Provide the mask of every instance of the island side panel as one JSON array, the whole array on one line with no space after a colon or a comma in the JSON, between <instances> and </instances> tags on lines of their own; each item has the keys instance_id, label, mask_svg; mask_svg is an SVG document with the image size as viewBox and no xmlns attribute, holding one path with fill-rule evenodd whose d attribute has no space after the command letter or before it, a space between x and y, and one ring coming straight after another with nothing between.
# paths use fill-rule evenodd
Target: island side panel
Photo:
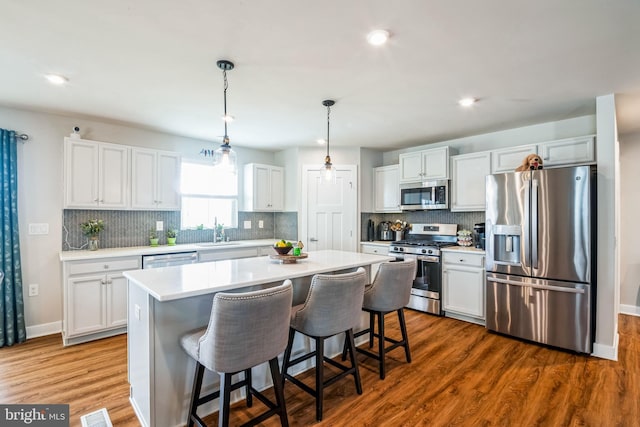
<instances>
[{"instance_id":1,"label":"island side panel","mask_svg":"<svg viewBox=\"0 0 640 427\"><path fill-rule=\"evenodd\" d=\"M148 427L152 426L151 395L151 384L153 380L151 351L152 347L150 341L152 337L150 325L151 320L149 307L153 298L130 280L128 284L128 378L130 385L130 401L142 425Z\"/></svg>"}]
</instances>

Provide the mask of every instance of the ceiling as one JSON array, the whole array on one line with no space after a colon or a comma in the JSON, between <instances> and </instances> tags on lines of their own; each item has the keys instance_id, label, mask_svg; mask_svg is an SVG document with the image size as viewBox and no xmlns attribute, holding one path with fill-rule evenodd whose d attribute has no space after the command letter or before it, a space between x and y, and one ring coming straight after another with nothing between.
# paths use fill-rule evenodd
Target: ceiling
<instances>
[{"instance_id":1,"label":"ceiling","mask_svg":"<svg viewBox=\"0 0 640 427\"><path fill-rule=\"evenodd\" d=\"M223 134L223 79L215 61L229 58L236 68L228 73L228 112L237 119L228 126L232 145L264 149L317 145L315 140L326 136L326 109L321 105L324 98L337 100L331 111L331 146L356 146L388 150L595 113L596 96L615 93L620 133L640 131L640 3L636 0L541 0L534 2L448 0L381 0L321 1L115 0L97 3L83 0L0 0L3 22L0 26L0 105L124 123L217 142ZM390 42L380 48L367 45L366 33L379 28L392 32ZM55 72L70 79L64 86L51 86L42 75ZM456 103L464 95L480 100L465 110Z\"/></svg>"}]
</instances>

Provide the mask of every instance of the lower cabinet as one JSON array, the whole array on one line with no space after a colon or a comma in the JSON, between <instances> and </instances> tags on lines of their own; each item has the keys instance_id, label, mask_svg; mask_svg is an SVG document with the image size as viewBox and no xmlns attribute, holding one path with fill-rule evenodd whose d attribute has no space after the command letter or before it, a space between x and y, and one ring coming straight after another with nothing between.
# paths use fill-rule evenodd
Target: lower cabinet
<instances>
[{"instance_id":1,"label":"lower cabinet","mask_svg":"<svg viewBox=\"0 0 640 427\"><path fill-rule=\"evenodd\" d=\"M447 316L461 319L484 325L485 317L485 285L484 254L461 251L455 251L447 252L443 251L443 307Z\"/></svg>"},{"instance_id":2,"label":"lower cabinet","mask_svg":"<svg viewBox=\"0 0 640 427\"><path fill-rule=\"evenodd\" d=\"M361 246L361 252L364 253L380 255L388 255L389 249L389 244L373 244L361 243L360 248ZM379 268L379 264L371 264L371 277L368 282L372 282L376 275Z\"/></svg>"},{"instance_id":3,"label":"lower cabinet","mask_svg":"<svg viewBox=\"0 0 640 427\"><path fill-rule=\"evenodd\" d=\"M127 282L122 273L128 270L133 270L141 268L141 257L137 256L63 262L64 303L63 337L64 345L75 344L126 332L127 324Z\"/></svg>"}]
</instances>

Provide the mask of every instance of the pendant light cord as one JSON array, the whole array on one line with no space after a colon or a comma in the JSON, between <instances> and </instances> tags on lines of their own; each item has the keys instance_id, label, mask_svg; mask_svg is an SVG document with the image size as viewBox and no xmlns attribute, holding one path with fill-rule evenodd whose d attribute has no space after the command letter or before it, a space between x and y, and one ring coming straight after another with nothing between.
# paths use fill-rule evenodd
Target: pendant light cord
<instances>
[{"instance_id":1,"label":"pendant light cord","mask_svg":"<svg viewBox=\"0 0 640 427\"><path fill-rule=\"evenodd\" d=\"M229 142L227 127L228 118L227 113L227 95L228 83L226 70L223 69L224 89L224 126L225 132L223 142L224 144L228 144Z\"/></svg>"},{"instance_id":2,"label":"pendant light cord","mask_svg":"<svg viewBox=\"0 0 640 427\"><path fill-rule=\"evenodd\" d=\"M330 113L331 107L329 106L327 106L327 158L329 158L329 153L330 135Z\"/></svg>"}]
</instances>

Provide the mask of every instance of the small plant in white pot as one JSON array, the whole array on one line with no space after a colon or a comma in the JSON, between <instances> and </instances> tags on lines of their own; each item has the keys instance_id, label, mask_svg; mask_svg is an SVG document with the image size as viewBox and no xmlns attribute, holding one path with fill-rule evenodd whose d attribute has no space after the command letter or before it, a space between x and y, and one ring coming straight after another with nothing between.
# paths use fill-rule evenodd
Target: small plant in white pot
<instances>
[{"instance_id":1,"label":"small plant in white pot","mask_svg":"<svg viewBox=\"0 0 640 427\"><path fill-rule=\"evenodd\" d=\"M167 242L168 245L172 246L176 244L176 240L178 231L176 229L172 228L168 228L166 232Z\"/></svg>"}]
</instances>

